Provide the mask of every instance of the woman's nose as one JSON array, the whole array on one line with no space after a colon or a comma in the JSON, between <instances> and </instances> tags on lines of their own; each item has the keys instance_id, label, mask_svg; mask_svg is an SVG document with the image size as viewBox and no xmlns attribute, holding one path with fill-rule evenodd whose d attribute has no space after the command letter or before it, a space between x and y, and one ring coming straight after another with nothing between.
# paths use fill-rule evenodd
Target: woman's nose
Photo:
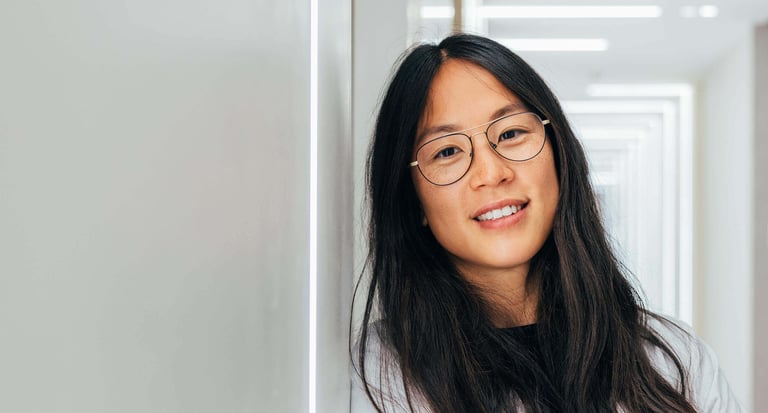
<instances>
[{"instance_id":1,"label":"woman's nose","mask_svg":"<svg viewBox=\"0 0 768 413\"><path fill-rule=\"evenodd\" d=\"M474 150L472 162L469 173L470 185L474 188L478 188L484 186L494 186L513 179L514 173L512 162L503 158L493 149L492 144L487 138L485 133L481 132L472 136Z\"/></svg>"}]
</instances>

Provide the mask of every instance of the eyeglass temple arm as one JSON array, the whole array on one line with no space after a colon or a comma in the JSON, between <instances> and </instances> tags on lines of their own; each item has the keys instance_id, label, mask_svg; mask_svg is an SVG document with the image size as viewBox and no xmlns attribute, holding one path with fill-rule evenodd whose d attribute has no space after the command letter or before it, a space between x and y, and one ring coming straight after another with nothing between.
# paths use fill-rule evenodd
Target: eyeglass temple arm
<instances>
[{"instance_id":1,"label":"eyeglass temple arm","mask_svg":"<svg viewBox=\"0 0 768 413\"><path fill-rule=\"evenodd\" d=\"M408 164L410 165L408 166L413 167L418 165L418 161L414 161Z\"/></svg>"}]
</instances>

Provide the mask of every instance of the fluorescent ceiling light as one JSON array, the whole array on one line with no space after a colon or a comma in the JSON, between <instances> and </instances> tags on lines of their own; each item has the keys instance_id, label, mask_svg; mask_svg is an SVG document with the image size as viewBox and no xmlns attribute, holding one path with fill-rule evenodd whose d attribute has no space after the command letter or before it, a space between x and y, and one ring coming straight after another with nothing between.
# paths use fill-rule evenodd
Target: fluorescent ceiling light
<instances>
[{"instance_id":1,"label":"fluorescent ceiling light","mask_svg":"<svg viewBox=\"0 0 768 413\"><path fill-rule=\"evenodd\" d=\"M712 5L703 5L698 7L690 5L685 6L681 7L680 11L680 15L685 18L694 18L698 17L705 18L716 18L719 14L719 7Z\"/></svg>"},{"instance_id":2,"label":"fluorescent ceiling light","mask_svg":"<svg viewBox=\"0 0 768 413\"><path fill-rule=\"evenodd\" d=\"M690 96L693 92L693 87L689 84L685 83L631 84L597 84L589 84L586 91L588 95L594 97L669 97Z\"/></svg>"},{"instance_id":3,"label":"fluorescent ceiling light","mask_svg":"<svg viewBox=\"0 0 768 413\"><path fill-rule=\"evenodd\" d=\"M498 41L511 49L515 51L604 51L608 49L608 41L604 39L563 38L561 39L498 39Z\"/></svg>"},{"instance_id":4,"label":"fluorescent ceiling light","mask_svg":"<svg viewBox=\"0 0 768 413\"><path fill-rule=\"evenodd\" d=\"M308 284L309 288L308 317L308 388L308 413L317 413L317 353L318 323L317 319L318 295L318 160L319 90L319 0L310 0L310 47L309 60L310 64L309 89L309 141L310 146L309 201L309 261Z\"/></svg>"},{"instance_id":5,"label":"fluorescent ceiling light","mask_svg":"<svg viewBox=\"0 0 768 413\"><path fill-rule=\"evenodd\" d=\"M454 14L454 8L450 6L422 6L421 9L421 17L425 19L448 19L453 18Z\"/></svg>"},{"instance_id":6,"label":"fluorescent ceiling light","mask_svg":"<svg viewBox=\"0 0 768 413\"><path fill-rule=\"evenodd\" d=\"M719 12L719 10L717 6L711 5L703 5L699 7L699 16L703 18L713 18L718 16Z\"/></svg>"},{"instance_id":7,"label":"fluorescent ceiling light","mask_svg":"<svg viewBox=\"0 0 768 413\"><path fill-rule=\"evenodd\" d=\"M659 6L482 6L479 11L479 16L483 18L657 18L661 16L663 9Z\"/></svg>"}]
</instances>

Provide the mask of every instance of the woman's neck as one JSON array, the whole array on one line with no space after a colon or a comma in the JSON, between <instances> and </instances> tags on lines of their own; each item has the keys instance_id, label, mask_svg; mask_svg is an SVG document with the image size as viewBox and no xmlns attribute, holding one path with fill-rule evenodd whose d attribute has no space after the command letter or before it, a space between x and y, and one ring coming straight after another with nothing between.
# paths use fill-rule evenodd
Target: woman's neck
<instances>
[{"instance_id":1,"label":"woman's neck","mask_svg":"<svg viewBox=\"0 0 768 413\"><path fill-rule=\"evenodd\" d=\"M490 318L493 325L499 328L507 328L533 324L538 321L538 293L531 292L529 288L522 294L510 294L510 297L501 297L497 294L485 297L490 306Z\"/></svg>"},{"instance_id":2,"label":"woman's neck","mask_svg":"<svg viewBox=\"0 0 768 413\"><path fill-rule=\"evenodd\" d=\"M538 318L539 284L537 280L528 278L528 267L502 270L467 271L459 266L459 270L470 283L476 287L488 306L489 316L492 322L496 327L505 328L532 324L537 322Z\"/></svg>"}]
</instances>

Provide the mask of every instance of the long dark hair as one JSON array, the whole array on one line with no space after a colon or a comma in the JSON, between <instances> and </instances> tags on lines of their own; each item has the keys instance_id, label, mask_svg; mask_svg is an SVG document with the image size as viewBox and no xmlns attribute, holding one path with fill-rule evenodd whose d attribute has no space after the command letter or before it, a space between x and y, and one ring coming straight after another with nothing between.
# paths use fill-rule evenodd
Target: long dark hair
<instances>
[{"instance_id":1,"label":"long dark hair","mask_svg":"<svg viewBox=\"0 0 768 413\"><path fill-rule=\"evenodd\" d=\"M694 412L688 397L686 372L679 359L646 322L653 314L645 310L607 240L588 175L586 157L553 93L531 67L508 49L491 40L473 35L455 34L436 44L419 45L406 53L391 81L381 106L368 159L369 251L366 273L370 276L357 353L353 355L369 399L383 412L385 396L370 383L369 377L387 377L391 368L405 384L405 398L412 411L418 398L435 412L504 412L522 407L531 412L565 411L584 412L610 412L619 406L627 412ZM552 145L559 182L559 203L550 236L531 262L529 277L539 285L538 316L534 338L540 353L535 354L515 336L489 322L489 304L477 288L464 279L428 228L421 225L422 214L409 169L418 124L424 112L431 82L446 59L461 59L486 69L536 113L551 122L546 131ZM681 380L670 384L656 369L646 351L648 345L661 349L675 364ZM371 335L376 335L381 344L379 363L366 363Z\"/></svg>"}]
</instances>

